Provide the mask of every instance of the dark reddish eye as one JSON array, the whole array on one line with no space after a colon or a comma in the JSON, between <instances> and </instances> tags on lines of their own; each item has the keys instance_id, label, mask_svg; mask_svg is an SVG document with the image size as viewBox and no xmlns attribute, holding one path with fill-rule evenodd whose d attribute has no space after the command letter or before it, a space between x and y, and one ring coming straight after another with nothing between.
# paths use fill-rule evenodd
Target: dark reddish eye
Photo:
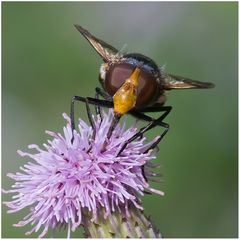
<instances>
[{"instance_id":1,"label":"dark reddish eye","mask_svg":"<svg viewBox=\"0 0 240 240\"><path fill-rule=\"evenodd\" d=\"M159 93L159 85L156 78L152 74L147 72L143 70L141 70L140 81L139 80L138 93L136 105L136 108L142 108L148 105L156 100L156 97ZM121 86L124 82L131 74L135 67L134 65L127 63L121 63L117 64L111 65L109 69L106 74L105 83L105 89L112 97L115 93Z\"/></svg>"}]
</instances>

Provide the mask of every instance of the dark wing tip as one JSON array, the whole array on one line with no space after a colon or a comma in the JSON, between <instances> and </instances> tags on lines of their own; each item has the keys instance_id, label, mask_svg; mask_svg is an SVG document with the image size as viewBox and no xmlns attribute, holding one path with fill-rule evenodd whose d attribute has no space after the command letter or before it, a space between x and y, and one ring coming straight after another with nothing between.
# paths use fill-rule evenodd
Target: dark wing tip
<instances>
[{"instance_id":1,"label":"dark wing tip","mask_svg":"<svg viewBox=\"0 0 240 240\"><path fill-rule=\"evenodd\" d=\"M82 27L77 24L73 24L76 28L80 27L80 28Z\"/></svg>"},{"instance_id":2,"label":"dark wing tip","mask_svg":"<svg viewBox=\"0 0 240 240\"><path fill-rule=\"evenodd\" d=\"M190 80L186 79L182 81L186 84L188 84L193 88L198 88L202 89L200 88L204 89L213 88L216 86L212 83L210 82L202 82L194 80Z\"/></svg>"},{"instance_id":3,"label":"dark wing tip","mask_svg":"<svg viewBox=\"0 0 240 240\"><path fill-rule=\"evenodd\" d=\"M84 34L88 33L88 31L79 25L78 24L74 24L74 26L80 33Z\"/></svg>"},{"instance_id":4,"label":"dark wing tip","mask_svg":"<svg viewBox=\"0 0 240 240\"><path fill-rule=\"evenodd\" d=\"M215 84L206 82L206 84L205 82L206 88L214 88L215 86Z\"/></svg>"},{"instance_id":5,"label":"dark wing tip","mask_svg":"<svg viewBox=\"0 0 240 240\"><path fill-rule=\"evenodd\" d=\"M193 80L188 78L170 74L169 74L163 79L165 89L167 90L176 89L206 89L213 88L216 86L212 83L208 82L204 82Z\"/></svg>"}]
</instances>

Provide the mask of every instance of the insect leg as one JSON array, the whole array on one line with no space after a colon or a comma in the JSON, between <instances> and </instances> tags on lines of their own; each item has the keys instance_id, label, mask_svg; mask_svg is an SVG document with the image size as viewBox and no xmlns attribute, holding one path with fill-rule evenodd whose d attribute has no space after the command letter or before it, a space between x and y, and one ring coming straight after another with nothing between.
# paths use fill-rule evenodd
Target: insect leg
<instances>
[{"instance_id":1,"label":"insect leg","mask_svg":"<svg viewBox=\"0 0 240 240\"><path fill-rule=\"evenodd\" d=\"M99 106L95 106L95 109L96 115L99 115L101 120L102 123L102 114L101 110ZM99 99L99 93L97 92L95 92L95 98L98 99Z\"/></svg>"},{"instance_id":2,"label":"insect leg","mask_svg":"<svg viewBox=\"0 0 240 240\"><path fill-rule=\"evenodd\" d=\"M166 123L162 122L167 115L168 115L171 110L171 107L169 106L162 106L161 109L158 109L158 113L160 111L164 111L164 112L159 118L155 119L140 112L141 111L134 110L130 111L130 114L139 119L141 119L149 122L146 126L142 128L134 135L124 143L117 155L118 156L119 156L129 143L133 141L139 137L142 137L143 134L153 128L157 126L161 126L165 128L164 132L162 133L157 141L160 142L160 141L167 132L169 128L169 125Z\"/></svg>"},{"instance_id":3,"label":"insect leg","mask_svg":"<svg viewBox=\"0 0 240 240\"><path fill-rule=\"evenodd\" d=\"M103 92L105 91L97 87L95 89L95 98L98 99L99 99L99 96L101 96L106 100L112 101L112 98L105 92ZM100 116L101 122L102 120L102 113L100 107L96 105L95 108L96 114Z\"/></svg>"},{"instance_id":4,"label":"insect leg","mask_svg":"<svg viewBox=\"0 0 240 240\"><path fill-rule=\"evenodd\" d=\"M169 114L172 108L171 106L163 106L160 104L157 103L152 106L144 109L143 108L143 112L158 112L163 110L164 108L166 112L161 116L163 116L162 120ZM169 125L165 123L163 123L167 125L166 126L165 130L160 136L157 141L155 141L147 150L146 149L144 153L148 152L150 150L155 148L169 129ZM145 116L144 117L148 116L144 114L143 113L142 116L143 118L143 114Z\"/></svg>"},{"instance_id":5,"label":"insect leg","mask_svg":"<svg viewBox=\"0 0 240 240\"><path fill-rule=\"evenodd\" d=\"M102 89L98 87L97 88L96 86L95 91L105 99L109 101L112 101L112 97L109 95Z\"/></svg>"},{"instance_id":6,"label":"insect leg","mask_svg":"<svg viewBox=\"0 0 240 240\"><path fill-rule=\"evenodd\" d=\"M162 104L157 103L152 106L144 108L145 109L138 110L138 112L163 112L163 111L167 112L167 113L164 118L169 114L172 109L172 107L170 106L162 106Z\"/></svg>"},{"instance_id":7,"label":"insect leg","mask_svg":"<svg viewBox=\"0 0 240 240\"><path fill-rule=\"evenodd\" d=\"M89 102L88 98L86 98L86 109L89 121L92 127L93 131L93 135L92 139L94 140L95 139L96 131L96 127L94 123L93 117L90 109Z\"/></svg>"},{"instance_id":8,"label":"insect leg","mask_svg":"<svg viewBox=\"0 0 240 240\"><path fill-rule=\"evenodd\" d=\"M158 119L156 119L161 121L159 122L155 122L156 124L164 127L165 129L164 131L156 141L149 147L143 152L146 153L150 150L155 148L169 129L169 125L165 123L161 122L169 113L171 111L172 107L155 106L144 110L147 112L148 111L154 112L155 111L159 112L161 109L161 111L165 109L166 112ZM142 113L136 111L132 113L131 113L134 117L147 121L152 121L152 118ZM142 174L145 180L148 181L145 173L144 164L141 168ZM149 129L145 131L145 132L151 129L150 127ZM152 124L152 128L154 127Z\"/></svg>"},{"instance_id":9,"label":"insect leg","mask_svg":"<svg viewBox=\"0 0 240 240\"><path fill-rule=\"evenodd\" d=\"M113 107L113 103L109 101L106 100L102 100L88 97L89 98L85 98L80 96L73 96L71 102L70 117L71 121L71 124L72 132L75 128L75 115L74 106L75 102L82 102L86 103L86 106L88 114L89 119L92 126L93 126L91 122L92 119L91 116L89 105L90 104L97 106L108 107L106 108L111 108ZM72 140L73 142L73 137Z\"/></svg>"}]
</instances>

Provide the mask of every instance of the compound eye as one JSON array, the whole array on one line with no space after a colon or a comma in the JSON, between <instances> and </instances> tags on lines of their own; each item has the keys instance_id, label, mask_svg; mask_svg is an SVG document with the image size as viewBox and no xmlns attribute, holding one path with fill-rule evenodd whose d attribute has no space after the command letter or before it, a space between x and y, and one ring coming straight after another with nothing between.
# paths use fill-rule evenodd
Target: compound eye
<instances>
[{"instance_id":1,"label":"compound eye","mask_svg":"<svg viewBox=\"0 0 240 240\"><path fill-rule=\"evenodd\" d=\"M150 73L143 70L141 70L138 89L137 90L137 97L136 108L142 108L147 106L151 103L155 101L158 94L159 88L158 83L155 77ZM135 66L131 64L127 63L121 63L119 64L111 65L108 71L107 71L104 85L106 91L107 91L112 97L115 93L132 73L135 68Z\"/></svg>"},{"instance_id":2,"label":"compound eye","mask_svg":"<svg viewBox=\"0 0 240 240\"><path fill-rule=\"evenodd\" d=\"M108 93L112 96L114 95L116 91L120 88L126 79L129 78L129 77L134 69L134 66L131 65L126 63L121 63L119 64L111 65L107 73L106 72L105 84L105 88Z\"/></svg>"}]
</instances>

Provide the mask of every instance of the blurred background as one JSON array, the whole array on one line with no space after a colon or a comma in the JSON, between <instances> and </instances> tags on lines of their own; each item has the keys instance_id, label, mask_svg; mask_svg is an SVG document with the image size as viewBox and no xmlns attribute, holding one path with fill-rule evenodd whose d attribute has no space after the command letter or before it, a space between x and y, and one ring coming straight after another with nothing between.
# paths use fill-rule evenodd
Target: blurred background
<instances>
[{"instance_id":1,"label":"blurred background","mask_svg":"<svg viewBox=\"0 0 240 240\"><path fill-rule=\"evenodd\" d=\"M237 219L238 213L237 176L238 172L237 151L237 15L238 2L232 2L192 2L178 3L174 2L130 3L58 2L52 3L48 2L32 3L2 2L2 184L4 189L9 189L12 183L5 175L9 172L16 172L28 159L20 158L15 151L19 149L26 150L28 144L35 143L41 145L48 140L45 129L62 133L62 128L65 123L62 117L63 112L69 113L71 97L75 95L86 96L94 96L94 87L99 86L98 73L101 59L88 43L72 25L76 23L83 26L102 39L120 50L126 42L129 52L138 52L153 58L158 65L166 65L167 72L184 76L199 80L212 82L217 86L213 89L203 90L169 91L167 105L173 106L173 110L165 121L170 124L170 131L161 143L159 156L156 161L161 163L162 183L152 185L166 192L164 197L153 195L144 197L143 201L146 214L150 216L164 237L237 237ZM31 226L16 228L11 225L24 217L28 210L13 214L7 214L7 207L2 207L2 238L26 238L24 234ZM84 106L79 104L77 108L80 117L87 120ZM55 235L59 237L67 237L67 232L63 230ZM74 232L71 237L82 237L82 230ZM158 134L157 130L147 134L150 139ZM10 199L9 195L3 195L2 200ZM38 237L37 233L30 237Z\"/></svg>"}]
</instances>

